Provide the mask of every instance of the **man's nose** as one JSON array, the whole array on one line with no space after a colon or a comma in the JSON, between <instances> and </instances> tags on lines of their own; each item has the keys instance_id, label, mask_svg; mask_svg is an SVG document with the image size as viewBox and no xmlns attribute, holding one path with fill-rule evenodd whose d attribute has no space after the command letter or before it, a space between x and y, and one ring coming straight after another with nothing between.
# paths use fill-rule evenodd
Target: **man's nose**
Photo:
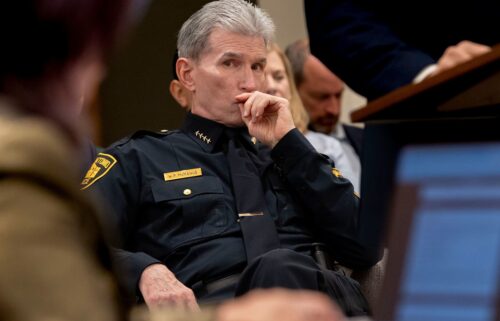
<instances>
[{"instance_id":1,"label":"man's nose","mask_svg":"<svg viewBox=\"0 0 500 321\"><path fill-rule=\"evenodd\" d=\"M257 83L256 76L253 71L252 68L248 67L249 68L245 68L242 77L240 84L240 89L245 92L252 92L256 90L257 90Z\"/></svg>"},{"instance_id":2,"label":"man's nose","mask_svg":"<svg viewBox=\"0 0 500 321\"><path fill-rule=\"evenodd\" d=\"M337 116L340 114L340 99L337 97L333 96L329 98L328 102L325 107L326 107L325 110L330 114Z\"/></svg>"}]
</instances>

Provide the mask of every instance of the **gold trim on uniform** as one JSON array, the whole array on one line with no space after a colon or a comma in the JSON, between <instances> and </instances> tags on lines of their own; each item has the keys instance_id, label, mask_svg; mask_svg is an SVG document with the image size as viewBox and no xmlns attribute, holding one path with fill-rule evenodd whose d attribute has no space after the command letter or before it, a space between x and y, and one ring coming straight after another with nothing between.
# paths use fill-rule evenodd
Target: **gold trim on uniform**
<instances>
[{"instance_id":1,"label":"gold trim on uniform","mask_svg":"<svg viewBox=\"0 0 500 321\"><path fill-rule=\"evenodd\" d=\"M194 169L190 169L172 172L164 173L164 180L167 181L189 178L191 177L202 176L202 169L200 168L192 168Z\"/></svg>"},{"instance_id":2,"label":"gold trim on uniform","mask_svg":"<svg viewBox=\"0 0 500 321\"><path fill-rule=\"evenodd\" d=\"M332 168L332 174L338 178L339 178L343 177L340 171L336 168Z\"/></svg>"},{"instance_id":3,"label":"gold trim on uniform","mask_svg":"<svg viewBox=\"0 0 500 321\"><path fill-rule=\"evenodd\" d=\"M262 216L264 215L263 212L258 212L256 213L239 213L238 216L241 217L247 217L258 216Z\"/></svg>"},{"instance_id":4,"label":"gold trim on uniform","mask_svg":"<svg viewBox=\"0 0 500 321\"><path fill-rule=\"evenodd\" d=\"M103 153L98 153L97 157L86 174L81 183L81 189L84 190L90 186L99 179L106 175L109 171L118 161L111 155Z\"/></svg>"}]
</instances>

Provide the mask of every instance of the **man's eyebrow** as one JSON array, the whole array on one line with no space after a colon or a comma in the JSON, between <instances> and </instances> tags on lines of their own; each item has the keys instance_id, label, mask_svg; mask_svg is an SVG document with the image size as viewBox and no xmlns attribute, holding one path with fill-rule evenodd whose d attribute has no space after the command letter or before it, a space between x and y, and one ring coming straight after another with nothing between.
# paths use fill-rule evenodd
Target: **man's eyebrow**
<instances>
[{"instance_id":1,"label":"man's eyebrow","mask_svg":"<svg viewBox=\"0 0 500 321\"><path fill-rule=\"evenodd\" d=\"M242 58L243 55L239 53L233 52L225 52L221 57L221 59L228 58Z\"/></svg>"},{"instance_id":2,"label":"man's eyebrow","mask_svg":"<svg viewBox=\"0 0 500 321\"><path fill-rule=\"evenodd\" d=\"M244 54L235 52L224 52L221 57L221 59L224 58L243 58ZM262 57L260 58L259 58L254 62L259 63L264 63L264 65L267 61L267 59L266 57Z\"/></svg>"},{"instance_id":3,"label":"man's eyebrow","mask_svg":"<svg viewBox=\"0 0 500 321\"><path fill-rule=\"evenodd\" d=\"M267 63L267 58L263 57L264 58L260 58L254 63L260 63L258 64L266 65Z\"/></svg>"}]
</instances>

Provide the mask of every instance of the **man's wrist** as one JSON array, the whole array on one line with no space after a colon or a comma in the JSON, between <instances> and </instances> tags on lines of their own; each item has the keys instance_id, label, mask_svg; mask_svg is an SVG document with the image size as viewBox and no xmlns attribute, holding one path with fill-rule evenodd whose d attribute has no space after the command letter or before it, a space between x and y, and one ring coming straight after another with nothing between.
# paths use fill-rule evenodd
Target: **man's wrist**
<instances>
[{"instance_id":1,"label":"man's wrist","mask_svg":"<svg viewBox=\"0 0 500 321\"><path fill-rule=\"evenodd\" d=\"M432 75L437 69L437 64L433 64L427 66L419 72L415 78L413 79L412 83L415 84L422 82L425 79Z\"/></svg>"},{"instance_id":2,"label":"man's wrist","mask_svg":"<svg viewBox=\"0 0 500 321\"><path fill-rule=\"evenodd\" d=\"M288 129L283 131L283 133L282 134L278 134L275 141L271 142L270 146L268 146L272 149L286 136L289 132L296 128L296 127L293 126Z\"/></svg>"},{"instance_id":3,"label":"man's wrist","mask_svg":"<svg viewBox=\"0 0 500 321\"><path fill-rule=\"evenodd\" d=\"M314 147L310 144L300 131L296 128L293 128L275 145L271 152L271 157L279 167L283 169L287 169L287 164L289 165L294 162L305 154L315 151Z\"/></svg>"}]
</instances>

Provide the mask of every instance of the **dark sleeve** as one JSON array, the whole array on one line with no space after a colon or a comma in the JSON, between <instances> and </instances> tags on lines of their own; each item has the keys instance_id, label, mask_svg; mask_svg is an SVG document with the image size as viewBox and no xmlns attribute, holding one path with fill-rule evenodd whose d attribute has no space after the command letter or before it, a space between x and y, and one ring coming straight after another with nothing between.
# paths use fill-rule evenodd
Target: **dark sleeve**
<instances>
[{"instance_id":1,"label":"dark sleeve","mask_svg":"<svg viewBox=\"0 0 500 321\"><path fill-rule=\"evenodd\" d=\"M112 249L112 253L116 267L116 268L120 275L118 278L131 298L141 298L142 296L139 289L139 281L143 271L148 266L157 263L161 263L160 261L143 252L132 252L120 248L114 247Z\"/></svg>"},{"instance_id":2,"label":"dark sleeve","mask_svg":"<svg viewBox=\"0 0 500 321\"><path fill-rule=\"evenodd\" d=\"M134 153L129 151L125 148L113 148L97 155L97 159L104 154L107 159L111 157L115 159L116 163L98 179L88 186L85 190L91 193L102 202L106 211L104 220L118 232L119 236L118 240L112 246L113 257L118 270L121 274L120 279L129 294L134 295L138 294L138 283L143 270L148 266L155 263L160 263L160 261L143 252L138 252L134 251L128 247L128 243L132 236L135 226L135 221L137 209L140 204L141 184L139 165Z\"/></svg>"},{"instance_id":3,"label":"dark sleeve","mask_svg":"<svg viewBox=\"0 0 500 321\"><path fill-rule=\"evenodd\" d=\"M397 36L377 11L378 1L348 0L304 0L307 25L310 40L311 52L357 92L365 96L370 100L385 94L401 86L411 83L418 73L427 66L436 62L429 55L415 48L410 46Z\"/></svg>"},{"instance_id":4,"label":"dark sleeve","mask_svg":"<svg viewBox=\"0 0 500 321\"><path fill-rule=\"evenodd\" d=\"M332 170L332 164L329 158L316 152L314 148L298 130L294 129L282 138L272 151L271 156L281 170L290 191L303 207L311 220L319 239L329 247L336 260L346 266L353 268L363 268L373 265L377 260L378 253L371 253L357 241L359 199L354 194L352 184L345 178L336 176Z\"/></svg>"}]
</instances>

